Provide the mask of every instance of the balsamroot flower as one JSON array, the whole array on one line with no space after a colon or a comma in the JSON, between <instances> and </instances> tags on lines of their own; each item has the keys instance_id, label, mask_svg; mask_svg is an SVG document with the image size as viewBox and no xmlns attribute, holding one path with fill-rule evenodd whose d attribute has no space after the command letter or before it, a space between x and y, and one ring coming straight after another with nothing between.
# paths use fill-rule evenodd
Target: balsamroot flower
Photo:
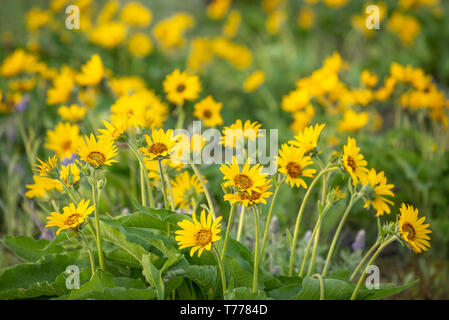
<instances>
[{"instance_id":1,"label":"balsamroot flower","mask_svg":"<svg viewBox=\"0 0 449 320\"><path fill-rule=\"evenodd\" d=\"M425 217L418 218L418 209L413 208L413 206L402 203L400 210L399 227L399 231L402 237L410 246L412 250L416 253L420 253L428 250L431 246L429 242L430 238L429 234L432 232L429 228L429 224L424 224Z\"/></svg>"},{"instance_id":2,"label":"balsamroot flower","mask_svg":"<svg viewBox=\"0 0 449 320\"><path fill-rule=\"evenodd\" d=\"M94 210L94 206L89 206L89 200L82 199L76 208L75 203L70 203L70 205L63 208L63 213L53 212L52 211L51 216L47 217L48 223L47 221L46 228L55 226L60 228L56 231L57 236L62 231L67 229L76 230L82 225L90 213L91 214Z\"/></svg>"},{"instance_id":3,"label":"balsamroot flower","mask_svg":"<svg viewBox=\"0 0 449 320\"><path fill-rule=\"evenodd\" d=\"M178 226L182 229L175 232L175 238L178 243L180 249L191 247L190 253L191 257L197 250L199 258L204 250L210 251L213 243L217 241L221 238L219 234L221 231L220 226L221 216L212 221L212 214L210 213L206 216L205 212L203 209L200 216L200 221L197 220L195 213L192 214L193 222L186 219L178 223Z\"/></svg>"}]
</instances>

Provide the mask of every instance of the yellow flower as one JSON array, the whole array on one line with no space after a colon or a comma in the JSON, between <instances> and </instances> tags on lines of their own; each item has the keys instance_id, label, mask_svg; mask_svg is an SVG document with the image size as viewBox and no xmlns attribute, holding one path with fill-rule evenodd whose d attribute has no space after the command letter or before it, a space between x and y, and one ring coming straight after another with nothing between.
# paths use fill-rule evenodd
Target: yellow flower
<instances>
[{"instance_id":1,"label":"yellow flower","mask_svg":"<svg viewBox=\"0 0 449 320\"><path fill-rule=\"evenodd\" d=\"M81 226L87 218L94 210L94 206L89 206L89 200L82 199L76 208L75 203L71 203L67 206L63 208L63 213L53 212L52 211L51 216L47 217L48 221L46 225L47 228L55 226L59 228L56 233L58 236L61 231L69 229L74 230L80 230Z\"/></svg>"},{"instance_id":2,"label":"yellow flower","mask_svg":"<svg viewBox=\"0 0 449 320\"><path fill-rule=\"evenodd\" d=\"M253 57L251 51L246 47L235 43L223 37L222 37L212 39L212 50L215 55L232 63L234 67L240 70L246 69L251 65Z\"/></svg>"},{"instance_id":3,"label":"yellow flower","mask_svg":"<svg viewBox=\"0 0 449 320\"><path fill-rule=\"evenodd\" d=\"M111 85L112 89L117 96L127 95L136 92L146 88L145 83L140 77L136 76L132 76L126 77L127 76L123 77L119 77L115 78L109 80L109 84Z\"/></svg>"},{"instance_id":4,"label":"yellow flower","mask_svg":"<svg viewBox=\"0 0 449 320\"><path fill-rule=\"evenodd\" d=\"M360 179L361 180L364 181L366 178L367 173L368 175L367 163L362 154L359 153L360 149L356 145L356 141L354 138L348 137L348 141L346 145L344 145L343 150L344 150L343 157L343 164L346 170L351 176L354 185L356 185Z\"/></svg>"},{"instance_id":5,"label":"yellow flower","mask_svg":"<svg viewBox=\"0 0 449 320\"><path fill-rule=\"evenodd\" d=\"M141 4L136 2L130 2L125 5L122 10L120 16L122 21L131 26L136 27L144 27L148 26L151 22L152 18L152 14L150 10Z\"/></svg>"},{"instance_id":6,"label":"yellow flower","mask_svg":"<svg viewBox=\"0 0 449 320\"><path fill-rule=\"evenodd\" d=\"M54 157L49 157L47 161L43 161L38 158L36 159L41 163L33 165L37 168L33 169L34 170L38 172L40 176L46 176L56 168L57 168L58 162L58 160L56 156L52 156Z\"/></svg>"},{"instance_id":7,"label":"yellow flower","mask_svg":"<svg viewBox=\"0 0 449 320\"><path fill-rule=\"evenodd\" d=\"M378 82L378 78L376 74L372 73L368 70L366 70L366 69L362 71L360 78L362 84L367 88L371 88L375 86Z\"/></svg>"},{"instance_id":8,"label":"yellow flower","mask_svg":"<svg viewBox=\"0 0 449 320\"><path fill-rule=\"evenodd\" d=\"M39 176L37 175L33 175L34 184L30 184L26 185L26 188L29 189L25 194L25 196L29 198L42 197L46 196L46 192L55 189L60 192L63 190L63 187L59 181L46 177Z\"/></svg>"},{"instance_id":9,"label":"yellow flower","mask_svg":"<svg viewBox=\"0 0 449 320\"><path fill-rule=\"evenodd\" d=\"M245 163L241 171L238 164L235 156L234 156L231 164L225 164L221 165L220 170L224 175L223 179L226 181L222 184L225 187L233 186L237 192L245 191L249 193L254 191L258 192L262 192L262 187L266 184L265 180L266 174L261 173L262 168L259 164L255 164L254 166L250 168L250 160L248 159Z\"/></svg>"},{"instance_id":10,"label":"yellow flower","mask_svg":"<svg viewBox=\"0 0 449 320\"><path fill-rule=\"evenodd\" d=\"M393 201L387 199L383 196L389 196L394 197L394 193L390 190L395 186L392 184L387 184L387 180L385 176L383 171L376 173L375 169L371 169L365 178L363 178L362 183L364 185L368 185L374 189L373 195L369 195L370 198L366 200L364 204L364 208L369 208L371 204L376 211L376 216L382 215L385 213L389 214L390 210L389 205L394 205Z\"/></svg>"},{"instance_id":11,"label":"yellow flower","mask_svg":"<svg viewBox=\"0 0 449 320\"><path fill-rule=\"evenodd\" d=\"M188 69L197 72L201 70L201 69L205 67L213 60L214 56L212 49L212 40L205 38L196 38L191 41L191 50L187 61L187 65Z\"/></svg>"},{"instance_id":12,"label":"yellow flower","mask_svg":"<svg viewBox=\"0 0 449 320\"><path fill-rule=\"evenodd\" d=\"M416 37L421 31L421 26L416 18L410 15L405 15L399 12L394 12L389 19L387 27L392 31L397 34L402 42L405 46L410 47L413 43Z\"/></svg>"},{"instance_id":13,"label":"yellow flower","mask_svg":"<svg viewBox=\"0 0 449 320\"><path fill-rule=\"evenodd\" d=\"M27 13L26 18L26 25L28 30L31 31L36 31L47 24L51 21L51 14L50 12L46 10L42 10L38 8L33 8Z\"/></svg>"},{"instance_id":14,"label":"yellow flower","mask_svg":"<svg viewBox=\"0 0 449 320\"><path fill-rule=\"evenodd\" d=\"M31 78L29 79L21 79L9 82L9 88L13 91L29 91L33 89L35 87L36 83L36 79L35 78Z\"/></svg>"},{"instance_id":15,"label":"yellow flower","mask_svg":"<svg viewBox=\"0 0 449 320\"><path fill-rule=\"evenodd\" d=\"M231 4L231 0L212 0L208 6L207 9L208 16L212 19L221 19L225 16L228 11Z\"/></svg>"},{"instance_id":16,"label":"yellow flower","mask_svg":"<svg viewBox=\"0 0 449 320\"><path fill-rule=\"evenodd\" d=\"M324 3L328 6L335 9L340 8L346 5L348 1L349 0L324 0Z\"/></svg>"},{"instance_id":17,"label":"yellow flower","mask_svg":"<svg viewBox=\"0 0 449 320\"><path fill-rule=\"evenodd\" d=\"M243 90L248 93L255 91L258 88L264 83L265 79L265 73L261 70L256 70L256 71L246 78L243 86Z\"/></svg>"},{"instance_id":18,"label":"yellow flower","mask_svg":"<svg viewBox=\"0 0 449 320\"><path fill-rule=\"evenodd\" d=\"M310 103L310 99L311 97L308 91L304 89L295 89L297 90L291 92L287 95L283 96L282 101L282 109L285 111L290 112L294 112L304 108Z\"/></svg>"},{"instance_id":19,"label":"yellow flower","mask_svg":"<svg viewBox=\"0 0 449 320\"><path fill-rule=\"evenodd\" d=\"M179 105L183 105L186 100L192 101L197 99L198 95L201 90L201 84L199 78L195 75L191 75L185 71L181 73L179 69L175 69L171 74L167 75L163 83L164 90L167 95L167 99L171 102Z\"/></svg>"},{"instance_id":20,"label":"yellow flower","mask_svg":"<svg viewBox=\"0 0 449 320\"><path fill-rule=\"evenodd\" d=\"M145 155L150 157L151 160L155 159L159 159L165 157L170 156L176 143L177 143L177 139L173 135L173 130L169 129L165 133L163 129L157 130L152 130L152 136L144 135L145 139L147 143L148 147L143 147L139 150L145 154Z\"/></svg>"},{"instance_id":21,"label":"yellow flower","mask_svg":"<svg viewBox=\"0 0 449 320\"><path fill-rule=\"evenodd\" d=\"M75 76L74 72L68 66L63 66L60 73L53 79L53 86L48 90L47 95L47 104L57 104L64 103L69 100L73 88L75 84L74 78Z\"/></svg>"},{"instance_id":22,"label":"yellow flower","mask_svg":"<svg viewBox=\"0 0 449 320\"><path fill-rule=\"evenodd\" d=\"M47 130L47 136L46 140L45 147L55 152L60 159L69 158L75 153L78 146L82 140L82 138L79 134L79 128L76 124L64 123L60 122L62 123L58 123L54 130Z\"/></svg>"},{"instance_id":23,"label":"yellow flower","mask_svg":"<svg viewBox=\"0 0 449 320\"><path fill-rule=\"evenodd\" d=\"M81 72L76 76L76 80L78 84L85 86L94 86L99 84L102 80L105 75L104 67L100 57L98 54L94 54L86 64L81 67Z\"/></svg>"},{"instance_id":24,"label":"yellow flower","mask_svg":"<svg viewBox=\"0 0 449 320\"><path fill-rule=\"evenodd\" d=\"M259 131L261 124L256 121L254 123L247 119L244 124L239 118L235 123L229 126L225 126L222 131L224 135L220 143L228 147L236 147L237 143L246 139L253 141L257 138L263 136Z\"/></svg>"},{"instance_id":25,"label":"yellow flower","mask_svg":"<svg viewBox=\"0 0 449 320\"><path fill-rule=\"evenodd\" d=\"M279 151L278 164L280 167L279 172L286 175L286 182L290 184L293 188L295 186L299 187L301 186L307 190L307 185L302 177L313 177L316 172L316 169L306 169L307 166L313 165L313 161L312 161L310 156L304 156L304 150L294 147L283 144Z\"/></svg>"},{"instance_id":26,"label":"yellow flower","mask_svg":"<svg viewBox=\"0 0 449 320\"><path fill-rule=\"evenodd\" d=\"M312 6L302 6L299 12L297 22L298 25L301 29L306 30L310 29L313 25L315 20L315 12Z\"/></svg>"},{"instance_id":27,"label":"yellow flower","mask_svg":"<svg viewBox=\"0 0 449 320\"><path fill-rule=\"evenodd\" d=\"M5 58L1 66L1 75L5 77L10 77L18 75L21 71L30 71L36 63L34 56L27 54L23 49L16 49L12 54Z\"/></svg>"},{"instance_id":28,"label":"yellow flower","mask_svg":"<svg viewBox=\"0 0 449 320\"><path fill-rule=\"evenodd\" d=\"M219 234L221 233L220 226L221 216L212 221L212 214L210 213L206 216L205 212L203 209L200 216L200 221L197 220L195 213L192 214L193 222L186 219L177 223L181 230L175 231L175 238L178 243L180 249L191 247L193 247L190 251L191 257L198 249L198 257L200 257L205 248L209 252L211 249L212 243L217 241L221 238Z\"/></svg>"},{"instance_id":29,"label":"yellow flower","mask_svg":"<svg viewBox=\"0 0 449 320\"><path fill-rule=\"evenodd\" d=\"M60 177L66 184L71 185L69 184L74 184L78 182L80 178L80 171L78 167L75 163L72 163L66 166L61 166ZM71 181L69 181L69 177L71 174Z\"/></svg>"},{"instance_id":30,"label":"yellow flower","mask_svg":"<svg viewBox=\"0 0 449 320\"><path fill-rule=\"evenodd\" d=\"M103 7L97 17L97 24L102 24L110 22L114 17L116 14L118 10L120 5L119 1L115 0L109 0Z\"/></svg>"},{"instance_id":31,"label":"yellow flower","mask_svg":"<svg viewBox=\"0 0 449 320\"><path fill-rule=\"evenodd\" d=\"M343 115L343 119L338 123L338 131L341 132L352 132L360 130L363 127L368 123L369 117L368 113L365 112L357 113L351 109L346 109Z\"/></svg>"},{"instance_id":32,"label":"yellow flower","mask_svg":"<svg viewBox=\"0 0 449 320\"><path fill-rule=\"evenodd\" d=\"M285 21L287 16L285 11L283 10L277 10L271 13L270 13L266 21L266 27L267 31L271 34L274 35L278 33L281 26Z\"/></svg>"},{"instance_id":33,"label":"yellow flower","mask_svg":"<svg viewBox=\"0 0 449 320\"><path fill-rule=\"evenodd\" d=\"M132 36L129 40L128 45L128 49L130 53L137 57L143 57L147 56L152 52L153 48L153 47L152 43L148 36L142 33L137 33Z\"/></svg>"},{"instance_id":34,"label":"yellow flower","mask_svg":"<svg viewBox=\"0 0 449 320\"><path fill-rule=\"evenodd\" d=\"M188 210L190 205L192 205L195 200L198 205L198 195L204 192L201 184L197 176L195 175L190 176L190 175L186 170L180 174L176 176L174 180L171 180L172 189L174 201L176 206L181 209Z\"/></svg>"},{"instance_id":35,"label":"yellow flower","mask_svg":"<svg viewBox=\"0 0 449 320\"><path fill-rule=\"evenodd\" d=\"M223 124L223 120L220 114L220 111L222 107L222 102L216 102L210 95L205 98L194 105L194 111L193 115L198 118L202 120L205 126L212 127Z\"/></svg>"},{"instance_id":36,"label":"yellow flower","mask_svg":"<svg viewBox=\"0 0 449 320\"><path fill-rule=\"evenodd\" d=\"M425 217L418 218L418 209L414 209L413 206L402 203L400 210L399 227L399 231L403 238L410 246L415 253L420 253L426 251L431 247L429 242L430 238L429 234L432 232L429 228L429 224L424 224Z\"/></svg>"},{"instance_id":37,"label":"yellow flower","mask_svg":"<svg viewBox=\"0 0 449 320\"><path fill-rule=\"evenodd\" d=\"M59 12L62 8L68 4L68 0L52 0L50 4L50 9L54 12Z\"/></svg>"},{"instance_id":38,"label":"yellow flower","mask_svg":"<svg viewBox=\"0 0 449 320\"><path fill-rule=\"evenodd\" d=\"M98 129L98 131L102 134L97 138L102 139L110 140L114 141L118 139L122 134L124 134L128 127L127 120L122 117L117 117L115 121L111 123L107 122L108 121L103 120L103 123L106 128L107 129Z\"/></svg>"},{"instance_id":39,"label":"yellow flower","mask_svg":"<svg viewBox=\"0 0 449 320\"><path fill-rule=\"evenodd\" d=\"M325 124L315 124L315 126L310 126L305 128L303 132L300 132L296 137L295 135L295 140L288 142L292 145L302 150L306 155L310 151L314 150L317 146L318 140L322 130L325 126Z\"/></svg>"},{"instance_id":40,"label":"yellow flower","mask_svg":"<svg viewBox=\"0 0 449 320\"><path fill-rule=\"evenodd\" d=\"M267 191L271 186L267 180L265 184L259 188L260 192L258 191L252 191L248 193L246 192L240 192L228 194L224 194L224 201L230 201L231 205L239 203L247 207L250 207L254 205L259 203L266 204L266 199L273 193Z\"/></svg>"},{"instance_id":41,"label":"yellow flower","mask_svg":"<svg viewBox=\"0 0 449 320\"><path fill-rule=\"evenodd\" d=\"M90 31L89 38L91 42L99 45L106 48L112 48L118 46L125 39L126 33L126 29L122 22L111 22L99 25Z\"/></svg>"},{"instance_id":42,"label":"yellow flower","mask_svg":"<svg viewBox=\"0 0 449 320\"><path fill-rule=\"evenodd\" d=\"M191 15L184 13L178 13L170 17L161 21L157 24L153 30L153 34L158 43L160 44L163 50L166 50L172 48L180 47L184 45L185 41L183 34L186 30L192 28L194 24L194 19Z\"/></svg>"},{"instance_id":43,"label":"yellow flower","mask_svg":"<svg viewBox=\"0 0 449 320\"><path fill-rule=\"evenodd\" d=\"M63 120L74 121L72 122L77 122L81 121L84 117L87 111L87 108L83 106L79 106L75 104L73 104L69 106L71 107L65 106L65 105L58 108L58 113L61 117Z\"/></svg>"},{"instance_id":44,"label":"yellow flower","mask_svg":"<svg viewBox=\"0 0 449 320\"><path fill-rule=\"evenodd\" d=\"M117 148L112 140L104 139L100 139L96 140L95 136L91 133L90 138L86 135L84 141L82 141L77 149L77 152L80 157L80 159L86 162L93 167L99 167L103 165L107 165L110 166L113 162L118 162L112 158L118 154Z\"/></svg>"},{"instance_id":45,"label":"yellow flower","mask_svg":"<svg viewBox=\"0 0 449 320\"><path fill-rule=\"evenodd\" d=\"M228 38L232 38L236 35L242 19L240 12L236 10L232 10L229 14L225 24L222 31L223 35L227 37Z\"/></svg>"},{"instance_id":46,"label":"yellow flower","mask_svg":"<svg viewBox=\"0 0 449 320\"><path fill-rule=\"evenodd\" d=\"M313 118L315 114L315 110L312 104L308 104L305 108L304 111L297 111L292 114L293 118L294 121L291 123L290 128L293 132L299 132L303 131Z\"/></svg>"}]
</instances>

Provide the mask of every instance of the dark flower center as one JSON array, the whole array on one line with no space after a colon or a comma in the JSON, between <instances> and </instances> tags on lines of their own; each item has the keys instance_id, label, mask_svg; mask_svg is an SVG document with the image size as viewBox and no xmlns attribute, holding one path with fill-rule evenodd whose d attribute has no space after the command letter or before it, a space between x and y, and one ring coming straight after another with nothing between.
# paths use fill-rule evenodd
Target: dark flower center
<instances>
[{"instance_id":1,"label":"dark flower center","mask_svg":"<svg viewBox=\"0 0 449 320\"><path fill-rule=\"evenodd\" d=\"M150 146L149 151L150 153L155 154L157 155L162 153L166 151L168 151L168 147L163 143L157 142Z\"/></svg>"},{"instance_id":2,"label":"dark flower center","mask_svg":"<svg viewBox=\"0 0 449 320\"><path fill-rule=\"evenodd\" d=\"M252 187L253 186L253 182L251 178L248 176L244 174L237 174L234 178L234 182L236 186L243 190L245 190Z\"/></svg>"},{"instance_id":3,"label":"dark flower center","mask_svg":"<svg viewBox=\"0 0 449 320\"><path fill-rule=\"evenodd\" d=\"M415 229L412 224L408 223L404 223L404 225L402 227L402 231L408 233L407 238L412 241L414 240L416 236L416 232Z\"/></svg>"},{"instance_id":4,"label":"dark flower center","mask_svg":"<svg viewBox=\"0 0 449 320\"><path fill-rule=\"evenodd\" d=\"M194 237L195 237L196 244L202 247L204 247L212 241L212 234L211 230L207 229L202 229L196 233Z\"/></svg>"},{"instance_id":5,"label":"dark flower center","mask_svg":"<svg viewBox=\"0 0 449 320\"><path fill-rule=\"evenodd\" d=\"M89 162L99 165L103 164L106 160L106 158L104 154L100 152L96 151L93 151L88 154L87 158L89 161Z\"/></svg>"},{"instance_id":6,"label":"dark flower center","mask_svg":"<svg viewBox=\"0 0 449 320\"><path fill-rule=\"evenodd\" d=\"M293 178L297 178L298 176L302 175L302 169L300 165L298 163L294 162L289 162L286 166L287 173L289 177Z\"/></svg>"},{"instance_id":7,"label":"dark flower center","mask_svg":"<svg viewBox=\"0 0 449 320\"><path fill-rule=\"evenodd\" d=\"M348 156L347 161L347 165L351 168L353 172L355 172L357 167L355 162L353 158L350 156Z\"/></svg>"}]
</instances>

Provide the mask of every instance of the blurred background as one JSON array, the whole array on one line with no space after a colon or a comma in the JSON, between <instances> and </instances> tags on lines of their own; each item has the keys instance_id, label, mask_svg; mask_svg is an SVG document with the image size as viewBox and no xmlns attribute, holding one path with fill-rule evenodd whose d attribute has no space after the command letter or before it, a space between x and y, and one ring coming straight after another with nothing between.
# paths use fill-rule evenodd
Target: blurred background
<instances>
[{"instance_id":1,"label":"blurred background","mask_svg":"<svg viewBox=\"0 0 449 320\"><path fill-rule=\"evenodd\" d=\"M149 87L162 94L162 79L175 68L190 69L199 74L204 91L223 103L222 117L226 126L238 119L258 121L266 128L279 128L279 140L283 143L295 135L294 116L281 110L282 98L295 88L296 81L311 74L322 66L323 61L337 51L346 63L340 79L351 88L360 88L360 73L366 69L376 73L381 82L389 75L392 62L419 68L432 77L432 82L448 97L449 77L449 2L432 0L367 1L325 0L282 0L272 1L244 0L232 1L228 8L210 8L211 1L195 0L155 0L139 1L152 11L151 23L138 31L147 35L151 43L151 50L140 57L125 43L109 48L93 41L86 35L98 24L100 13L108 14L106 8L111 1L93 0L88 10L81 12L81 31L73 32L64 28L65 14L63 10L51 13L51 22L42 27L28 15L31 9L49 10L52 1L2 0L0 4L0 62L18 47L36 53L49 67L58 68L65 64L77 69L95 53L99 53L105 65L117 76L133 75L141 77ZM377 262L381 267L381 282L404 283L419 277L419 284L391 298L398 299L449 299L449 155L447 147L437 144L436 135L448 138L447 122L435 125L427 119L423 127L399 128L394 126L395 109L400 108L399 96L375 107L382 119L382 125L374 131L368 129L339 133L329 129L322 142L337 135L340 144L345 142L348 135L355 136L370 166L384 171L389 181L395 185L395 213L402 201L413 204L428 220L433 231L431 251L416 256L399 244L389 247ZM26 184L32 183L32 171L15 113L1 112L0 118L0 238L9 235L28 235L37 238L45 236L42 217L32 199L25 198ZM359 230L366 230L366 246L374 242L377 230L372 212L367 212L360 203L352 212L345 227L340 260L341 265L353 265L357 255L351 247ZM275 215L279 217L278 233L282 233L293 224L302 192L285 187L281 190ZM171 34L157 35L154 30L158 23L182 11L192 17L192 23L183 30L182 41L172 47L163 42ZM214 61L208 62L206 50L197 39L214 39L224 36L241 49L240 57L227 57L226 52L214 51ZM26 115L23 123L32 127L35 137L44 137L47 129L53 128L57 117L56 111L49 110L43 117L38 111ZM214 189L214 197L223 214L227 214L227 205L222 201L220 185L221 175L215 166L203 170ZM245 80L253 71L261 69L265 74L264 86L252 95L241 89ZM381 8L380 30L366 30L364 8L369 4L376 4ZM123 180L129 173L125 167L117 166L108 182L123 192L130 192ZM98 119L106 119L113 100L109 97L99 97L95 106ZM328 128L336 126L342 114L333 116L317 110L313 122L326 122ZM329 238L343 210L337 207L324 227ZM113 204L101 204L113 211L131 207L131 203L123 203L123 197L112 195ZM43 108L39 90L29 93L29 110ZM0 253L0 268L19 262L5 248ZM43 138L38 138L34 152L42 158L49 156L43 147ZM8 92L8 80L0 76L0 90ZM315 218L311 213L306 219L306 225L311 229ZM266 267L273 268L279 263L273 258ZM116 1L122 7L130 1ZM271 250L279 249L271 242ZM127 38L135 32L130 28ZM129 201L135 197L131 192Z\"/></svg>"}]
</instances>

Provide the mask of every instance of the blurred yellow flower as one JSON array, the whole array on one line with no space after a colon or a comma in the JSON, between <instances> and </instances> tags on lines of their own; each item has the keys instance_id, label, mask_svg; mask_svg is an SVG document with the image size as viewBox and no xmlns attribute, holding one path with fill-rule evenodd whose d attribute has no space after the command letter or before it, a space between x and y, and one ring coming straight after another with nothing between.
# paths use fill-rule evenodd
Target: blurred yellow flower
<instances>
[{"instance_id":1,"label":"blurred yellow flower","mask_svg":"<svg viewBox=\"0 0 449 320\"><path fill-rule=\"evenodd\" d=\"M64 121L65 120L75 122L77 122L81 121L84 117L88 109L84 106L80 106L76 104L73 104L69 106L69 107L65 105L59 107L58 109L58 113Z\"/></svg>"},{"instance_id":2,"label":"blurred yellow flower","mask_svg":"<svg viewBox=\"0 0 449 320\"><path fill-rule=\"evenodd\" d=\"M250 75L246 78L244 83L243 86L243 90L248 93L255 91L258 88L264 83L265 79L265 75L264 71L260 70L256 70Z\"/></svg>"},{"instance_id":3,"label":"blurred yellow flower","mask_svg":"<svg viewBox=\"0 0 449 320\"><path fill-rule=\"evenodd\" d=\"M60 159L69 158L75 153L78 146L81 142L82 138L79 134L79 129L78 125L74 124L59 122L54 130L47 130L46 142L44 146L49 149L55 152Z\"/></svg>"},{"instance_id":4,"label":"blurred yellow flower","mask_svg":"<svg viewBox=\"0 0 449 320\"><path fill-rule=\"evenodd\" d=\"M77 83L84 86L94 86L99 84L102 80L105 75L105 69L102 62L100 57L98 54L94 54L86 64L81 67L81 71L75 78Z\"/></svg>"},{"instance_id":5,"label":"blurred yellow flower","mask_svg":"<svg viewBox=\"0 0 449 320\"><path fill-rule=\"evenodd\" d=\"M93 43L101 46L107 48L112 48L117 46L124 41L126 34L126 28L123 23L119 22L110 22L103 24L99 25L90 31L89 36L89 40Z\"/></svg>"},{"instance_id":6,"label":"blurred yellow flower","mask_svg":"<svg viewBox=\"0 0 449 320\"><path fill-rule=\"evenodd\" d=\"M148 8L141 4L137 2L128 2L123 8L120 15L122 21L127 24L134 27L144 27L148 26L151 22L152 18L152 13Z\"/></svg>"},{"instance_id":7,"label":"blurred yellow flower","mask_svg":"<svg viewBox=\"0 0 449 320\"><path fill-rule=\"evenodd\" d=\"M387 184L387 180L385 176L383 171L376 173L375 169L371 169L367 175L361 181L363 185L369 185L373 190L372 194L369 194L366 199L364 204L364 208L368 208L372 205L376 212L376 216L382 215L385 213L389 214L391 212L389 206L395 204L390 200L384 197L389 196L394 197L394 193L390 190L394 188L394 184Z\"/></svg>"},{"instance_id":8,"label":"blurred yellow flower","mask_svg":"<svg viewBox=\"0 0 449 320\"><path fill-rule=\"evenodd\" d=\"M369 117L368 113L365 112L357 113L351 109L346 109L343 115L343 119L338 123L338 131L341 132L352 132L360 130L363 127L368 123Z\"/></svg>"},{"instance_id":9,"label":"blurred yellow flower","mask_svg":"<svg viewBox=\"0 0 449 320\"><path fill-rule=\"evenodd\" d=\"M198 118L202 120L205 126L212 127L223 124L223 120L220 114L220 111L222 107L222 103L215 101L213 97L209 95L205 98L194 105L194 110L193 115Z\"/></svg>"},{"instance_id":10,"label":"blurred yellow flower","mask_svg":"<svg viewBox=\"0 0 449 320\"><path fill-rule=\"evenodd\" d=\"M148 36L142 33L139 33L135 34L129 39L128 44L128 49L130 53L137 57L143 57L147 56L152 52L153 48L152 42Z\"/></svg>"},{"instance_id":11,"label":"blurred yellow flower","mask_svg":"<svg viewBox=\"0 0 449 320\"><path fill-rule=\"evenodd\" d=\"M228 11L231 4L231 0L212 0L209 4L207 8L207 12L209 17L212 19L220 19L224 17Z\"/></svg>"},{"instance_id":12,"label":"blurred yellow flower","mask_svg":"<svg viewBox=\"0 0 449 320\"><path fill-rule=\"evenodd\" d=\"M186 100L192 101L197 99L200 91L201 91L201 84L198 76L192 75L185 71L181 73L179 69L175 69L171 74L167 75L163 83L164 90L167 95L167 99L171 102L178 105L183 105Z\"/></svg>"}]
</instances>

